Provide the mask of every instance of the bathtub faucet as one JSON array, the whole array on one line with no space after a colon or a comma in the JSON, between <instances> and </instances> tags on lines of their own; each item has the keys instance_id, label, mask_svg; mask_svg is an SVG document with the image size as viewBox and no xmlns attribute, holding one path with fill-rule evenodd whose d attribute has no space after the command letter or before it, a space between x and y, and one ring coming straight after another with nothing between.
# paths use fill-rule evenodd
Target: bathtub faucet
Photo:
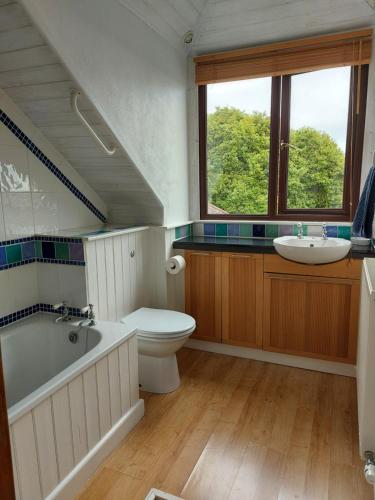
<instances>
[{"instance_id":1,"label":"bathtub faucet","mask_svg":"<svg viewBox=\"0 0 375 500\"><path fill-rule=\"evenodd\" d=\"M81 313L84 314L88 313L87 318L83 319L80 323L81 326L93 326L96 324L95 319L95 314L93 308L93 304L89 304L89 305L81 309Z\"/></svg>"},{"instance_id":2,"label":"bathtub faucet","mask_svg":"<svg viewBox=\"0 0 375 500\"><path fill-rule=\"evenodd\" d=\"M66 322L71 320L71 316L70 315L66 300L61 303L53 305L53 310L56 311L62 308L62 316L58 317L55 321L56 321L56 323L61 321Z\"/></svg>"}]
</instances>

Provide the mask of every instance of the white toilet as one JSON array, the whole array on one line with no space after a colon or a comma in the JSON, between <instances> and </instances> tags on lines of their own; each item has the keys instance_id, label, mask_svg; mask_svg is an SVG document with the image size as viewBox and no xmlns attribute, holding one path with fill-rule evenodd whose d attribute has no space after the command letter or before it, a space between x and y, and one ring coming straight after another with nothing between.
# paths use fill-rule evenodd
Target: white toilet
<instances>
[{"instance_id":1,"label":"white toilet","mask_svg":"<svg viewBox=\"0 0 375 500\"><path fill-rule=\"evenodd\" d=\"M167 393L173 391L179 387L180 383L177 361L175 353L181 348L195 329L196 325L194 318L184 313L161 309L141 308L120 320L122 322L137 329L137 333L139 360L139 382L142 390L155 393Z\"/></svg>"}]
</instances>

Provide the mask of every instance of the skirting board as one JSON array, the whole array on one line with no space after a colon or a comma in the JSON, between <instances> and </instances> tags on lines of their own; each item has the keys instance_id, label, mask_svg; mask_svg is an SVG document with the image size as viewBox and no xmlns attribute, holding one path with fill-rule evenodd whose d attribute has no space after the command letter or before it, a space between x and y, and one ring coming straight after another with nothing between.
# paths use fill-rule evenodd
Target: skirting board
<instances>
[{"instance_id":1,"label":"skirting board","mask_svg":"<svg viewBox=\"0 0 375 500\"><path fill-rule=\"evenodd\" d=\"M213 342L209 342L190 338L184 346L194 349L234 356L266 362L283 365L310 370L352 377L356 378L356 366L348 364L328 361L310 358L283 354L261 350Z\"/></svg>"},{"instance_id":2,"label":"skirting board","mask_svg":"<svg viewBox=\"0 0 375 500\"><path fill-rule=\"evenodd\" d=\"M93 474L108 454L116 448L124 438L133 428L144 415L144 401L140 399L110 430L61 482L48 496L45 500L70 500L74 498Z\"/></svg>"}]
</instances>

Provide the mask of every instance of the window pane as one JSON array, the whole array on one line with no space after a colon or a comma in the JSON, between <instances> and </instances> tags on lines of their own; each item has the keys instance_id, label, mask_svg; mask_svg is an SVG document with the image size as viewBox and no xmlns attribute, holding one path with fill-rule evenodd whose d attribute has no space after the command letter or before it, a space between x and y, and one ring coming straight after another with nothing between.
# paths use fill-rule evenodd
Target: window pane
<instances>
[{"instance_id":1,"label":"window pane","mask_svg":"<svg viewBox=\"0 0 375 500\"><path fill-rule=\"evenodd\" d=\"M288 193L287 206L291 209L331 208L342 208L346 141L350 84L350 67L343 67L312 72L293 76L291 80L290 137L288 171Z\"/></svg>"},{"instance_id":2,"label":"window pane","mask_svg":"<svg viewBox=\"0 0 375 500\"><path fill-rule=\"evenodd\" d=\"M246 81L213 84L207 86L207 175L208 197L208 214L267 214L268 208L268 180L269 164L270 130L271 78L260 78Z\"/></svg>"}]
</instances>

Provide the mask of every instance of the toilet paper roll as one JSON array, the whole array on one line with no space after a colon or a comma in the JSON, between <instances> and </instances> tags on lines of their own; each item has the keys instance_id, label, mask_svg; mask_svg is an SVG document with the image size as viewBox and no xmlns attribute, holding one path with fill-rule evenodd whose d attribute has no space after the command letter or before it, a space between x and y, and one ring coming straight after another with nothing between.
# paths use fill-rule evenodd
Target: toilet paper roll
<instances>
[{"instance_id":1,"label":"toilet paper roll","mask_svg":"<svg viewBox=\"0 0 375 500\"><path fill-rule=\"evenodd\" d=\"M166 265L166 269L169 274L175 275L180 273L186 266L186 262L183 256L179 255L171 257L167 260Z\"/></svg>"}]
</instances>

